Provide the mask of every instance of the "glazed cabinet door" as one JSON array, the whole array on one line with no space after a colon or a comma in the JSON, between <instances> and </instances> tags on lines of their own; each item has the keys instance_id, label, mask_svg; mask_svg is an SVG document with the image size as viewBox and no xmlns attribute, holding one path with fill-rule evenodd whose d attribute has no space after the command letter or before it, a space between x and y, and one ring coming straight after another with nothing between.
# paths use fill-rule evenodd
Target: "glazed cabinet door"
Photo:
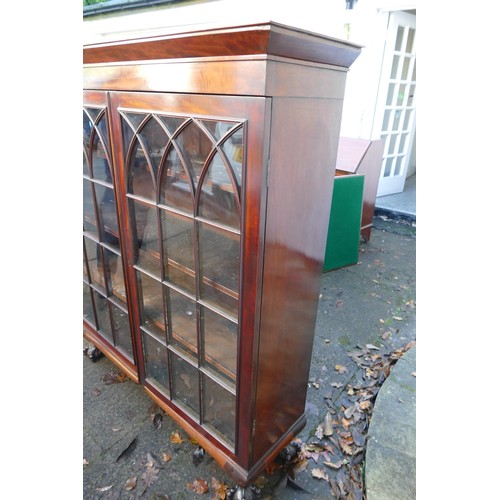
<instances>
[{"instance_id":1,"label":"glazed cabinet door","mask_svg":"<svg viewBox=\"0 0 500 500\"><path fill-rule=\"evenodd\" d=\"M128 297L124 269L122 247L122 236L120 230L116 180L110 136L109 110L107 104L107 94L103 92L85 92L83 112L83 298L84 330L88 338L109 355L120 363L129 376L137 380L137 374L128 305Z\"/></svg>"},{"instance_id":2,"label":"glazed cabinet door","mask_svg":"<svg viewBox=\"0 0 500 500\"><path fill-rule=\"evenodd\" d=\"M196 95L112 92L110 96L118 181L123 188L121 203L126 231L126 257L134 335L138 340L138 361L141 380L148 390L215 446L244 464L248 461L248 445L252 391L251 384L254 360L253 343L260 285L258 271L262 257L262 234L261 211L265 189L264 159L266 155L266 99Z\"/></svg>"}]
</instances>

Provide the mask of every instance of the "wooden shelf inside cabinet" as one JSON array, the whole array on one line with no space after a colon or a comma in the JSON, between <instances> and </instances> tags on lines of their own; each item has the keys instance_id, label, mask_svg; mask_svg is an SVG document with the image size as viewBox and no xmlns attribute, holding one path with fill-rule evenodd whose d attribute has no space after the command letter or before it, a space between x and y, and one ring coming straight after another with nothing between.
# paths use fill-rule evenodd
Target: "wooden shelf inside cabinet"
<instances>
[{"instance_id":1,"label":"wooden shelf inside cabinet","mask_svg":"<svg viewBox=\"0 0 500 500\"><path fill-rule=\"evenodd\" d=\"M84 179L91 185L84 200L86 217L98 219L100 209L93 194L93 152L98 141L112 174L108 183L116 198L116 220L120 250L113 253L124 271L129 332L112 315L111 299L108 316L95 309L93 273L87 272L84 288L87 299L85 331L119 367L124 365L123 349L132 354L127 366L149 395L214 457L216 461L241 487L250 484L305 425L305 399L330 210L346 73L362 49L355 44L271 22L237 26L216 26L172 31L84 46ZM97 265L93 254L105 255L108 247L97 227L85 255L85 269ZM103 339L98 324L110 325L108 337Z\"/></svg>"}]
</instances>

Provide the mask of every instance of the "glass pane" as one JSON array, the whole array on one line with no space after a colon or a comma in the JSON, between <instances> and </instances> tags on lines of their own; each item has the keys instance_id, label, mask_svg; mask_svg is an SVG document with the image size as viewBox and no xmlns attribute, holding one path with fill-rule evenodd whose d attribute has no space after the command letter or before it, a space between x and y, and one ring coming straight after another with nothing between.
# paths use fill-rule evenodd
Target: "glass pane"
<instances>
[{"instance_id":1,"label":"glass pane","mask_svg":"<svg viewBox=\"0 0 500 500\"><path fill-rule=\"evenodd\" d=\"M90 287L84 283L83 286L83 318L94 326L96 325L91 296L92 293Z\"/></svg>"},{"instance_id":2,"label":"glass pane","mask_svg":"<svg viewBox=\"0 0 500 500\"><path fill-rule=\"evenodd\" d=\"M142 122L146 117L147 116L146 114L138 113L126 113L127 118L129 119L133 126L135 131L137 130Z\"/></svg>"},{"instance_id":3,"label":"glass pane","mask_svg":"<svg viewBox=\"0 0 500 500\"><path fill-rule=\"evenodd\" d=\"M196 187L204 164L214 146L211 139L207 135L195 122L190 122L174 140L181 151L187 163L188 169Z\"/></svg>"},{"instance_id":4,"label":"glass pane","mask_svg":"<svg viewBox=\"0 0 500 500\"><path fill-rule=\"evenodd\" d=\"M393 160L392 156L391 158L386 158L385 162L384 171L384 177L388 177L391 176L391 171Z\"/></svg>"},{"instance_id":5,"label":"glass pane","mask_svg":"<svg viewBox=\"0 0 500 500\"><path fill-rule=\"evenodd\" d=\"M116 203L113 189L95 183L94 185L101 227L100 241L120 249L119 233L117 220Z\"/></svg>"},{"instance_id":6,"label":"glass pane","mask_svg":"<svg viewBox=\"0 0 500 500\"><path fill-rule=\"evenodd\" d=\"M83 141L84 145L87 149L87 151L90 144L90 138L91 132L93 125L91 120L85 111L83 111Z\"/></svg>"},{"instance_id":7,"label":"glass pane","mask_svg":"<svg viewBox=\"0 0 500 500\"><path fill-rule=\"evenodd\" d=\"M406 149L406 143L408 136L408 135L406 132L405 134L401 134L399 147L398 150L398 154L404 154Z\"/></svg>"},{"instance_id":8,"label":"glass pane","mask_svg":"<svg viewBox=\"0 0 500 500\"><path fill-rule=\"evenodd\" d=\"M92 170L93 178L103 181L111 183L112 181L112 175L106 152L103 147L102 143L99 138L95 133L92 154Z\"/></svg>"},{"instance_id":9,"label":"glass pane","mask_svg":"<svg viewBox=\"0 0 500 500\"><path fill-rule=\"evenodd\" d=\"M414 50L415 30L414 28L409 28L408 35L408 37L406 47L406 52L408 53L412 53Z\"/></svg>"},{"instance_id":10,"label":"glass pane","mask_svg":"<svg viewBox=\"0 0 500 500\"><path fill-rule=\"evenodd\" d=\"M97 124L97 128L107 149L108 153L110 151L109 136L107 124L106 113L104 112L99 120Z\"/></svg>"},{"instance_id":11,"label":"glass pane","mask_svg":"<svg viewBox=\"0 0 500 500\"><path fill-rule=\"evenodd\" d=\"M154 334L164 341L166 340L162 288L162 284L143 273L137 271L137 283L141 308L141 325L145 326L149 332Z\"/></svg>"},{"instance_id":12,"label":"glass pane","mask_svg":"<svg viewBox=\"0 0 500 500\"><path fill-rule=\"evenodd\" d=\"M186 361L173 353L171 353L172 371L172 399L177 402L181 403L191 410L194 411L197 416L199 415L199 387L198 370Z\"/></svg>"},{"instance_id":13,"label":"glass pane","mask_svg":"<svg viewBox=\"0 0 500 500\"><path fill-rule=\"evenodd\" d=\"M401 106L403 103L405 99L405 91L406 85L402 84L400 84L397 98L397 106Z\"/></svg>"},{"instance_id":14,"label":"glass pane","mask_svg":"<svg viewBox=\"0 0 500 500\"><path fill-rule=\"evenodd\" d=\"M237 182L238 188L241 189L242 177L243 153L243 130L241 127L233 133L223 144L223 150L231 165Z\"/></svg>"},{"instance_id":15,"label":"glass pane","mask_svg":"<svg viewBox=\"0 0 500 500\"><path fill-rule=\"evenodd\" d=\"M401 51L402 49L402 44L404 33L405 30L403 26L398 26L396 41L395 46L395 50L397 51Z\"/></svg>"},{"instance_id":16,"label":"glass pane","mask_svg":"<svg viewBox=\"0 0 500 500\"><path fill-rule=\"evenodd\" d=\"M109 278L109 287L110 293L126 304L126 292L123 272L121 256L107 249L103 248L104 252L105 263L107 274Z\"/></svg>"},{"instance_id":17,"label":"glass pane","mask_svg":"<svg viewBox=\"0 0 500 500\"><path fill-rule=\"evenodd\" d=\"M152 201L156 201L156 189L151 170L139 141L136 141L134 146L129 168L128 191L131 194L145 198Z\"/></svg>"},{"instance_id":18,"label":"glass pane","mask_svg":"<svg viewBox=\"0 0 500 500\"><path fill-rule=\"evenodd\" d=\"M403 130L408 130L410 124L410 120L413 112L413 110L409 109L411 110L406 110L405 117L403 125Z\"/></svg>"},{"instance_id":19,"label":"glass pane","mask_svg":"<svg viewBox=\"0 0 500 500\"><path fill-rule=\"evenodd\" d=\"M385 112L382 126L382 130L385 131L389 130L389 123L392 111L390 110L386 110Z\"/></svg>"},{"instance_id":20,"label":"glass pane","mask_svg":"<svg viewBox=\"0 0 500 500\"><path fill-rule=\"evenodd\" d=\"M144 332L142 332L146 372L146 377L153 380L157 383L161 385L164 391L168 395L169 393L169 380L168 357L168 352L166 347L153 337Z\"/></svg>"},{"instance_id":21,"label":"glass pane","mask_svg":"<svg viewBox=\"0 0 500 500\"><path fill-rule=\"evenodd\" d=\"M89 177L90 175L89 167L87 159L85 152L83 152L83 175Z\"/></svg>"},{"instance_id":22,"label":"glass pane","mask_svg":"<svg viewBox=\"0 0 500 500\"><path fill-rule=\"evenodd\" d=\"M175 132L186 120L185 118L175 117L163 116L159 116L160 119L164 124L167 128L170 133L171 137Z\"/></svg>"},{"instance_id":23,"label":"glass pane","mask_svg":"<svg viewBox=\"0 0 500 500\"><path fill-rule=\"evenodd\" d=\"M392 128L393 131L395 131L399 130L399 126L401 115L401 110L395 110L394 115L394 120Z\"/></svg>"},{"instance_id":24,"label":"glass pane","mask_svg":"<svg viewBox=\"0 0 500 500\"><path fill-rule=\"evenodd\" d=\"M410 57L405 57L403 63L403 68L401 78L403 80L407 80L409 76L409 71L410 61L411 61Z\"/></svg>"},{"instance_id":25,"label":"glass pane","mask_svg":"<svg viewBox=\"0 0 500 500\"><path fill-rule=\"evenodd\" d=\"M200 288L201 298L208 301L237 319L238 313L239 267L240 248L238 235L212 227L203 223L199 223L199 242L201 273L201 281Z\"/></svg>"},{"instance_id":26,"label":"glass pane","mask_svg":"<svg viewBox=\"0 0 500 500\"><path fill-rule=\"evenodd\" d=\"M122 132L122 137L124 149L124 154L126 159L127 152L128 152L131 146L132 139L134 138L134 131L126 120L122 118L121 120Z\"/></svg>"},{"instance_id":27,"label":"glass pane","mask_svg":"<svg viewBox=\"0 0 500 500\"><path fill-rule=\"evenodd\" d=\"M398 71L399 57L400 56L394 55L393 60L390 77L392 79L397 79L398 75Z\"/></svg>"},{"instance_id":28,"label":"glass pane","mask_svg":"<svg viewBox=\"0 0 500 500\"><path fill-rule=\"evenodd\" d=\"M98 239L98 236L96 223L96 219L94 211L94 205L92 193L92 183L86 179L83 179L83 229L97 239Z\"/></svg>"},{"instance_id":29,"label":"glass pane","mask_svg":"<svg viewBox=\"0 0 500 500\"><path fill-rule=\"evenodd\" d=\"M404 158L400 156L399 155L396 159L395 169L394 170L394 174L392 175L396 176L401 175L401 171L403 163L403 160Z\"/></svg>"},{"instance_id":30,"label":"glass pane","mask_svg":"<svg viewBox=\"0 0 500 500\"><path fill-rule=\"evenodd\" d=\"M390 137L388 152L389 154L393 154L395 153L395 149L397 138L398 137L397 134L392 134Z\"/></svg>"},{"instance_id":31,"label":"glass pane","mask_svg":"<svg viewBox=\"0 0 500 500\"><path fill-rule=\"evenodd\" d=\"M170 317L172 328L172 334L171 343L182 349L188 354L196 357L198 351L196 302L171 289L169 290L170 300Z\"/></svg>"},{"instance_id":32,"label":"glass pane","mask_svg":"<svg viewBox=\"0 0 500 500\"><path fill-rule=\"evenodd\" d=\"M235 396L205 375L203 375L204 399L203 403L204 415L204 423L215 429L228 439L231 444L234 445L235 439L236 403Z\"/></svg>"},{"instance_id":33,"label":"glass pane","mask_svg":"<svg viewBox=\"0 0 500 500\"><path fill-rule=\"evenodd\" d=\"M395 84L391 83L393 84L389 84L386 102L387 107L392 105L395 87Z\"/></svg>"},{"instance_id":34,"label":"glass pane","mask_svg":"<svg viewBox=\"0 0 500 500\"><path fill-rule=\"evenodd\" d=\"M96 309L98 325L98 329L99 333L109 340L112 344L113 342L112 331L108 305L108 302L106 298L100 294L95 292L94 295L96 305Z\"/></svg>"},{"instance_id":35,"label":"glass pane","mask_svg":"<svg viewBox=\"0 0 500 500\"><path fill-rule=\"evenodd\" d=\"M102 290L104 290L105 284L105 277L104 273L102 269L102 265L101 246L87 238L84 238L86 252L90 274L90 279L92 284L93 284Z\"/></svg>"},{"instance_id":36,"label":"glass pane","mask_svg":"<svg viewBox=\"0 0 500 500\"><path fill-rule=\"evenodd\" d=\"M155 179L157 176L162 155L168 142L168 137L166 133L156 120L154 118L150 118L147 122L145 126L141 129L140 136L153 167Z\"/></svg>"},{"instance_id":37,"label":"glass pane","mask_svg":"<svg viewBox=\"0 0 500 500\"><path fill-rule=\"evenodd\" d=\"M135 229L137 241L136 254L136 264L143 269L149 271L159 278L160 276L160 258L158 242L157 207L152 207L138 201L130 200L131 213L132 219L135 223Z\"/></svg>"},{"instance_id":38,"label":"glass pane","mask_svg":"<svg viewBox=\"0 0 500 500\"><path fill-rule=\"evenodd\" d=\"M165 280L169 281L181 287L194 295L195 289L193 224L193 220L167 211L161 210L163 244L165 268Z\"/></svg>"},{"instance_id":39,"label":"glass pane","mask_svg":"<svg viewBox=\"0 0 500 500\"><path fill-rule=\"evenodd\" d=\"M180 158L176 149L171 145L166 162L166 167L162 176L160 194L160 202L168 206L179 209L186 212L191 215L193 214L193 196L189 177L181 162Z\"/></svg>"},{"instance_id":40,"label":"glass pane","mask_svg":"<svg viewBox=\"0 0 500 500\"><path fill-rule=\"evenodd\" d=\"M220 155L216 153L211 162L209 168L203 180L201 196L200 197L199 214L205 218L239 229L239 215L232 183L223 161Z\"/></svg>"},{"instance_id":41,"label":"glass pane","mask_svg":"<svg viewBox=\"0 0 500 500\"><path fill-rule=\"evenodd\" d=\"M129 355L132 360L133 358L133 351L132 344L130 327L129 322L129 317L127 313L121 309L110 303L112 311L113 317L115 340L116 345L123 349Z\"/></svg>"},{"instance_id":42,"label":"glass pane","mask_svg":"<svg viewBox=\"0 0 500 500\"><path fill-rule=\"evenodd\" d=\"M209 364L207 367L215 370L217 374L221 374L225 377L234 382L236 378L237 362L237 344L238 326L234 323L207 308L203 308L203 332L204 352L205 362Z\"/></svg>"}]
</instances>

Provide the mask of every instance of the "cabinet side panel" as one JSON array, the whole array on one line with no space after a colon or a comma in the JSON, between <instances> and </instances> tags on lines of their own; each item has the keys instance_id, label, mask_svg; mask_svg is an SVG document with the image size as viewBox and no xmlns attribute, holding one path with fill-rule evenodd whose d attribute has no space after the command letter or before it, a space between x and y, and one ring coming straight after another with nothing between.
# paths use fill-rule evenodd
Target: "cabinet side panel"
<instances>
[{"instance_id":1,"label":"cabinet side panel","mask_svg":"<svg viewBox=\"0 0 500 500\"><path fill-rule=\"evenodd\" d=\"M342 107L342 99L274 98L273 103L266 234L256 409L256 421L253 459L254 463L265 455L271 447L304 413L308 379L320 286L328 228Z\"/></svg>"}]
</instances>

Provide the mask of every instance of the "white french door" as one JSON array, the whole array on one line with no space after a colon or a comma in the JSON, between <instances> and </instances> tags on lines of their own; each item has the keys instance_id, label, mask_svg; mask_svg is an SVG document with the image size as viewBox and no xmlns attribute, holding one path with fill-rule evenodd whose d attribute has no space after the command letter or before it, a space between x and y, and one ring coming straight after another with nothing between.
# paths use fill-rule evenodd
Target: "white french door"
<instances>
[{"instance_id":1,"label":"white french door","mask_svg":"<svg viewBox=\"0 0 500 500\"><path fill-rule=\"evenodd\" d=\"M375 126L379 128L381 138L385 139L385 144L381 171L378 188L377 196L381 196L403 192L410 157L415 135L416 71L416 15L398 11L390 14L384 55L381 74L375 122Z\"/></svg>"}]
</instances>

